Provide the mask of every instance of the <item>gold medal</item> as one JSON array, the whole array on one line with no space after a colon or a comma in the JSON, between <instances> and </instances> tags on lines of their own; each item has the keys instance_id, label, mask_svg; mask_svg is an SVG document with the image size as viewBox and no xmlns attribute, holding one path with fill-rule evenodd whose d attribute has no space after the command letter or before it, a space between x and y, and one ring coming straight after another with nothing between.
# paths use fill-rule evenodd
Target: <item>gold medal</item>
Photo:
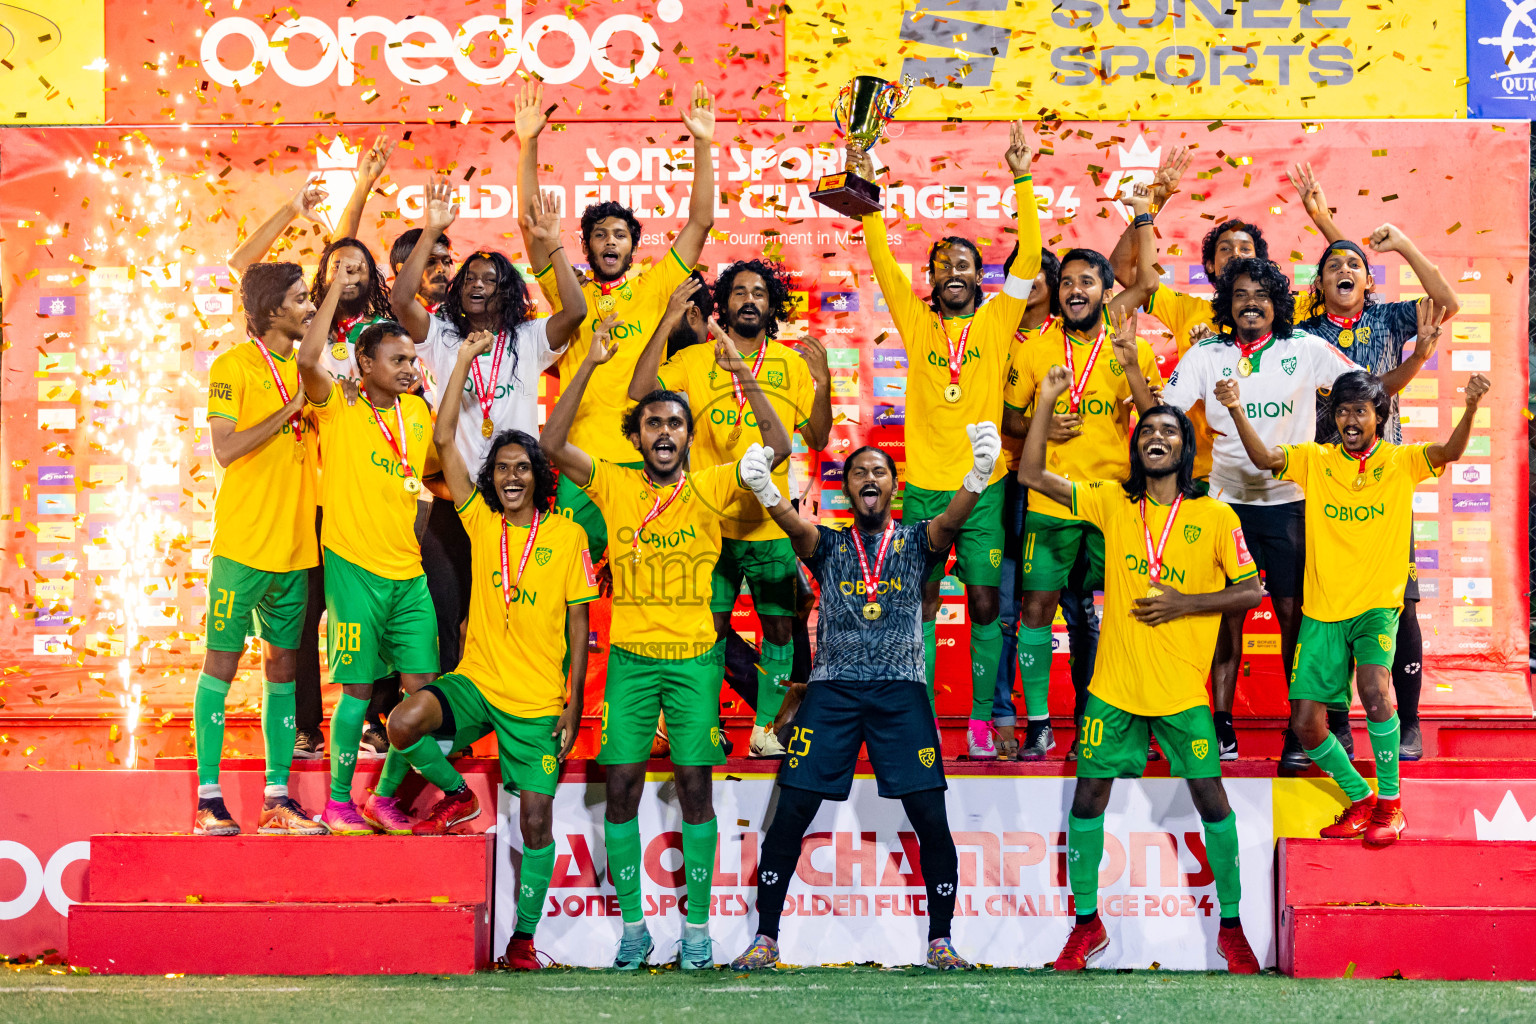
<instances>
[{"instance_id":1,"label":"gold medal","mask_svg":"<svg viewBox=\"0 0 1536 1024\"><path fill-rule=\"evenodd\" d=\"M1146 598L1149 599L1156 598L1162 596L1164 592L1159 588L1155 586L1150 586L1146 594Z\"/></svg>"},{"instance_id":2,"label":"gold medal","mask_svg":"<svg viewBox=\"0 0 1536 1024\"><path fill-rule=\"evenodd\" d=\"M493 433L493 423L491 419L487 417L482 420L481 432L483 437L487 439L491 438Z\"/></svg>"},{"instance_id":3,"label":"gold medal","mask_svg":"<svg viewBox=\"0 0 1536 1024\"><path fill-rule=\"evenodd\" d=\"M638 566L641 560L641 555L640 551L637 547L633 552L631 558L631 563Z\"/></svg>"},{"instance_id":4,"label":"gold medal","mask_svg":"<svg viewBox=\"0 0 1536 1024\"><path fill-rule=\"evenodd\" d=\"M1355 330L1346 328L1340 331L1338 342L1341 348L1346 348L1350 347L1354 344L1355 338Z\"/></svg>"},{"instance_id":5,"label":"gold medal","mask_svg":"<svg viewBox=\"0 0 1536 1024\"><path fill-rule=\"evenodd\" d=\"M338 341L331 346L331 353L334 358L340 361L346 361L349 357L349 352L345 343Z\"/></svg>"},{"instance_id":6,"label":"gold medal","mask_svg":"<svg viewBox=\"0 0 1536 1024\"><path fill-rule=\"evenodd\" d=\"M1359 473L1353 482L1353 489L1357 491L1365 489L1366 483L1366 477L1363 473Z\"/></svg>"},{"instance_id":7,"label":"gold medal","mask_svg":"<svg viewBox=\"0 0 1536 1024\"><path fill-rule=\"evenodd\" d=\"M412 495L418 495L422 489L422 486L419 480L413 476L409 476L404 479L403 484L405 491Z\"/></svg>"},{"instance_id":8,"label":"gold medal","mask_svg":"<svg viewBox=\"0 0 1536 1024\"><path fill-rule=\"evenodd\" d=\"M873 601L869 601L863 605L862 610L863 617L869 621L874 621L880 618L882 614L882 608L879 602Z\"/></svg>"},{"instance_id":9,"label":"gold medal","mask_svg":"<svg viewBox=\"0 0 1536 1024\"><path fill-rule=\"evenodd\" d=\"M617 297L611 294L601 293L596 297L596 307L599 314L605 318L616 310L617 303Z\"/></svg>"},{"instance_id":10,"label":"gold medal","mask_svg":"<svg viewBox=\"0 0 1536 1024\"><path fill-rule=\"evenodd\" d=\"M946 401L953 404L959 402L963 394L961 386L957 383L952 383L944 389L943 396Z\"/></svg>"},{"instance_id":11,"label":"gold medal","mask_svg":"<svg viewBox=\"0 0 1536 1024\"><path fill-rule=\"evenodd\" d=\"M1237 367L1239 375L1243 377L1249 377L1253 372L1253 365L1251 359L1244 355L1239 361Z\"/></svg>"},{"instance_id":12,"label":"gold medal","mask_svg":"<svg viewBox=\"0 0 1536 1024\"><path fill-rule=\"evenodd\" d=\"M727 434L726 446L733 449L740 440L742 436L742 430L739 423Z\"/></svg>"},{"instance_id":13,"label":"gold medal","mask_svg":"<svg viewBox=\"0 0 1536 1024\"><path fill-rule=\"evenodd\" d=\"M305 461L305 451L302 439L295 442L295 449L294 454L297 462L302 463Z\"/></svg>"}]
</instances>

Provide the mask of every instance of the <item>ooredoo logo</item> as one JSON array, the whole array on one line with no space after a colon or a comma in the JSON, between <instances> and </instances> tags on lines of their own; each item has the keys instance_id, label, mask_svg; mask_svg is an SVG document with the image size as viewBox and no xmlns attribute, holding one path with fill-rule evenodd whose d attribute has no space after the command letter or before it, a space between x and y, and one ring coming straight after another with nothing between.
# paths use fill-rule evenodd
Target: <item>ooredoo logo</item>
<instances>
[{"instance_id":1,"label":"ooredoo logo","mask_svg":"<svg viewBox=\"0 0 1536 1024\"><path fill-rule=\"evenodd\" d=\"M64 870L76 861L89 860L89 841L83 840L67 843L54 852L45 866L29 846L14 840L0 840L0 861L9 861L19 866L24 876L22 891L10 900L0 900L0 921L15 920L28 915L44 897L56 912L66 916L74 902L63 890L62 882Z\"/></svg>"},{"instance_id":2,"label":"ooredoo logo","mask_svg":"<svg viewBox=\"0 0 1536 1024\"><path fill-rule=\"evenodd\" d=\"M409 14L397 20L379 14L338 18L334 25L309 15L298 15L278 24L269 35L260 23L244 16L217 18L202 39L200 60L210 79L225 87L248 87L270 69L288 85L317 86L332 78L338 86L354 85L361 54L380 53L388 73L403 84L422 86L438 83L449 75L446 60L463 80L480 85L501 85L521 66L550 85L573 81L590 67L616 84L631 84L653 73L664 45L651 25L636 14L618 14L599 21L554 14L539 17L524 30L522 5L509 5L503 0L500 14L476 15L450 29L442 21L425 14ZM563 36L569 54L561 66L550 66L540 55L540 44L551 35ZM655 9L657 19L671 24L683 15L682 0L660 0ZM242 38L253 51L244 66L231 66L224 61L237 48L224 43ZM477 52L484 54L492 37L499 40L504 52L497 64L484 65L471 58ZM625 34L637 38L637 46L620 45L626 62L616 64L608 55L609 44ZM300 46L305 55L315 54L313 64L296 67L295 58Z\"/></svg>"}]
</instances>

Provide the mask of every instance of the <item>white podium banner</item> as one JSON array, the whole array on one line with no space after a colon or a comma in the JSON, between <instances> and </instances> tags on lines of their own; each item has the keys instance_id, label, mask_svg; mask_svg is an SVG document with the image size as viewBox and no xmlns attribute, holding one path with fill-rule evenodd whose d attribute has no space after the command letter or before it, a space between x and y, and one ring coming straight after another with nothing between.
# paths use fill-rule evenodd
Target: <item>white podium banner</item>
<instances>
[{"instance_id":1,"label":"white podium banner","mask_svg":"<svg viewBox=\"0 0 1536 1024\"><path fill-rule=\"evenodd\" d=\"M975 963L1039 968L1055 959L1072 925L1065 833L1073 779L951 776L946 805L959 856L960 886L952 934L959 952ZM899 802L878 797L873 779L858 778L846 803L824 803L805 838L781 922L782 962L801 965L858 962L905 965L925 959L928 905L918 866L918 844ZM1093 966L1198 970L1224 968L1215 947L1219 910L1198 816L1181 779L1117 780L1107 814L1099 909L1112 943ZM559 963L593 967L611 965L621 928L617 898L607 876L603 834L604 786L575 783L559 786L553 816L557 858L535 943ZM715 782L714 801L720 833L712 899L711 928L717 962L727 962L747 946L756 928L756 877L765 818L771 819L776 790L771 778L721 779ZM671 782L648 782L640 806L643 911L656 945L655 964L676 956L686 906L679 808ZM1225 786L1238 822L1245 931L1261 964L1274 965L1273 838L1270 779L1228 779ZM500 792L494 917L495 951L499 956L513 931L522 843L517 824L517 801Z\"/></svg>"}]
</instances>

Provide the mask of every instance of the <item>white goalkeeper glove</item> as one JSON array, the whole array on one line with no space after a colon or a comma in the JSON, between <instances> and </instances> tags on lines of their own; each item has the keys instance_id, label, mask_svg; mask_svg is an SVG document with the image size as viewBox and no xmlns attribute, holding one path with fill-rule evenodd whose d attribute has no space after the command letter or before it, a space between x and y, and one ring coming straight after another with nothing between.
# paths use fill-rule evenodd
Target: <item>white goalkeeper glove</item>
<instances>
[{"instance_id":1,"label":"white goalkeeper glove","mask_svg":"<svg viewBox=\"0 0 1536 1024\"><path fill-rule=\"evenodd\" d=\"M966 425L966 430L973 452L973 467L964 480L963 485L966 489L978 494L985 491L998 456L1001 451L1001 440L996 426L987 420L977 424Z\"/></svg>"},{"instance_id":2,"label":"white goalkeeper glove","mask_svg":"<svg viewBox=\"0 0 1536 1024\"><path fill-rule=\"evenodd\" d=\"M740 460L738 469L742 483L750 489L765 509L770 509L778 505L782 497L772 479L772 471L774 455L773 449L754 442Z\"/></svg>"}]
</instances>

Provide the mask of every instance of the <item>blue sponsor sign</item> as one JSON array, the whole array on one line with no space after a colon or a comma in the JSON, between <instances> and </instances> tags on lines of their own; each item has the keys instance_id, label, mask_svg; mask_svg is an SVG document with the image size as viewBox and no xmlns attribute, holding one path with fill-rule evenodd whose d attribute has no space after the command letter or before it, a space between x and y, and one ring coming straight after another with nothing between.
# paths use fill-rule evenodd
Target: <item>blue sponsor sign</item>
<instances>
[{"instance_id":1,"label":"blue sponsor sign","mask_svg":"<svg viewBox=\"0 0 1536 1024\"><path fill-rule=\"evenodd\" d=\"M833 292L825 291L820 293L819 301L821 310L833 312L855 312L860 311L859 293L855 291L839 291Z\"/></svg>"},{"instance_id":2,"label":"blue sponsor sign","mask_svg":"<svg viewBox=\"0 0 1536 1024\"><path fill-rule=\"evenodd\" d=\"M38 302L38 315L45 317L73 317L76 313L76 296L40 296Z\"/></svg>"},{"instance_id":3,"label":"blue sponsor sign","mask_svg":"<svg viewBox=\"0 0 1536 1024\"><path fill-rule=\"evenodd\" d=\"M888 343L873 348L873 365L876 370L891 369L905 369L908 365L908 358L897 337L888 337Z\"/></svg>"},{"instance_id":4,"label":"blue sponsor sign","mask_svg":"<svg viewBox=\"0 0 1536 1024\"><path fill-rule=\"evenodd\" d=\"M1536 0L1481 0L1465 5L1466 31L1468 113L1472 118L1536 119Z\"/></svg>"},{"instance_id":5,"label":"blue sponsor sign","mask_svg":"<svg viewBox=\"0 0 1536 1024\"><path fill-rule=\"evenodd\" d=\"M70 466L46 466L39 466L38 473L38 486L47 487L73 486L75 482L74 467Z\"/></svg>"}]
</instances>

